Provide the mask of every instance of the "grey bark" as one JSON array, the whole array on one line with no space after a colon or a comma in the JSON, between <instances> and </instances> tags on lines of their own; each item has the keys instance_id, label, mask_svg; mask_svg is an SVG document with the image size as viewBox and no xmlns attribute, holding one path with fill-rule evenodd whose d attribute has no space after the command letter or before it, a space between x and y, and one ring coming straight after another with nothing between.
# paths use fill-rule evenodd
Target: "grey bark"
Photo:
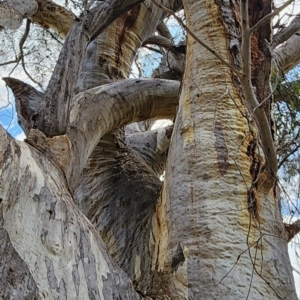
<instances>
[{"instance_id":1,"label":"grey bark","mask_svg":"<svg viewBox=\"0 0 300 300\"><path fill-rule=\"evenodd\" d=\"M1 144L0 149L0 175L1 183L6 183L0 185L0 214L1 233L3 240L1 251L3 255L1 261L2 276L0 278L1 294L23 298L19 299L80 299L88 298L93 299L140 299L133 289L132 285L125 275L110 258L103 243L98 234L82 213L75 206L62 172L40 152L26 144L15 141L7 135L4 129L0 127ZM14 279L18 280L13 283L8 279ZM16 288L22 286L23 291ZM9 258L15 258L10 263ZM9 257L6 250L10 250Z\"/></svg>"}]
</instances>

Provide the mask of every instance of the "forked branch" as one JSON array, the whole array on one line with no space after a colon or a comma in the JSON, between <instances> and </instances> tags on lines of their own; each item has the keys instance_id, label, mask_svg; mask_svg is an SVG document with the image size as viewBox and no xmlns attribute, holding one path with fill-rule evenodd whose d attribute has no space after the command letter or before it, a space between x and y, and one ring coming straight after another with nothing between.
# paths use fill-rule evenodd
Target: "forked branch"
<instances>
[{"instance_id":1,"label":"forked branch","mask_svg":"<svg viewBox=\"0 0 300 300\"><path fill-rule=\"evenodd\" d=\"M28 141L37 148L51 156L52 160L57 162L64 171L67 179L73 189L76 186L79 175L85 166L88 158L103 135L132 122L136 122L151 119L165 119L174 118L178 101L180 83L176 81L153 79L138 79L140 80L127 79L88 90L77 95L70 113L69 124L66 135L56 136L52 138L48 138L39 131L34 129L29 132Z\"/></svg>"}]
</instances>

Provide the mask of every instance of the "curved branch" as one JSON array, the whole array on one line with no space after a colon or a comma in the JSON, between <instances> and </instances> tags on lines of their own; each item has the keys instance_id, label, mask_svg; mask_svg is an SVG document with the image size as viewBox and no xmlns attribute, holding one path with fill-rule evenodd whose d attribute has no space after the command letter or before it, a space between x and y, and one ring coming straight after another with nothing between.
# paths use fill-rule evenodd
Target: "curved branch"
<instances>
[{"instance_id":1,"label":"curved branch","mask_svg":"<svg viewBox=\"0 0 300 300\"><path fill-rule=\"evenodd\" d=\"M9 29L14 30L18 29L22 25L23 18L27 18L33 22L33 23L37 24L46 29L51 28L63 37L67 35L74 22L75 17L68 9L55 3L50 0L30 0L22 1L10 0L5 3L4 2L0 3L0 24Z\"/></svg>"},{"instance_id":2,"label":"curved branch","mask_svg":"<svg viewBox=\"0 0 300 300\"><path fill-rule=\"evenodd\" d=\"M152 44L157 45L163 47L168 50L174 54L186 54L186 45L182 43L178 45L175 45L173 41L169 39L162 36L156 35L151 35L147 40L143 42L143 46L144 46L148 44Z\"/></svg>"},{"instance_id":3,"label":"curved branch","mask_svg":"<svg viewBox=\"0 0 300 300\"><path fill-rule=\"evenodd\" d=\"M148 119L160 118L161 119L174 118L178 101L180 83L175 81L142 79L138 80L128 79L88 90L77 95L74 100L74 105L71 110L67 134L51 138L47 138L43 133L36 129L32 129L28 137L28 142L50 156L54 162L56 161L64 171L67 179L72 189L76 186L78 178L86 164L88 158L103 135L109 132L132 122L142 121Z\"/></svg>"},{"instance_id":4,"label":"curved branch","mask_svg":"<svg viewBox=\"0 0 300 300\"><path fill-rule=\"evenodd\" d=\"M106 0L108 1L98 3L92 10L86 11L76 23L72 27L67 37L59 56L58 61L45 94L44 101L44 109L39 120L43 125L39 128L48 136L52 136L65 133L67 128L67 122L71 103L75 90L77 80L87 45L118 17L124 12L129 10L135 5L143 1L141 0L129 0L125 1L117 0Z\"/></svg>"},{"instance_id":5,"label":"curved branch","mask_svg":"<svg viewBox=\"0 0 300 300\"><path fill-rule=\"evenodd\" d=\"M174 45L174 44L171 39L162 36L156 35L151 35L148 39L143 42L143 46L148 44L152 44L161 46L167 49L172 50Z\"/></svg>"},{"instance_id":6,"label":"curved branch","mask_svg":"<svg viewBox=\"0 0 300 300\"><path fill-rule=\"evenodd\" d=\"M179 95L179 82L174 81L145 79L141 80L136 80L128 79L89 90L80 94L76 98L75 103L71 111L67 135L73 146L72 151L75 155L71 155L72 160L75 158L79 168L74 168L66 173L67 178L77 177L81 172L89 156L102 136L106 133L121 127L132 122L142 121L148 119L158 118L165 119L174 117ZM84 153L83 157L78 157L78 153ZM71 180L72 183L78 180Z\"/></svg>"}]
</instances>

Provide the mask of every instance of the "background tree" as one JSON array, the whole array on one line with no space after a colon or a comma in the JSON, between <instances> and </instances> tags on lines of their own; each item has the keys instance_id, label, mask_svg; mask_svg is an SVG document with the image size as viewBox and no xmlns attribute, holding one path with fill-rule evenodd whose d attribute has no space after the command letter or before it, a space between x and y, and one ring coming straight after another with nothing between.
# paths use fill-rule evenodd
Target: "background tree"
<instances>
[{"instance_id":1,"label":"background tree","mask_svg":"<svg viewBox=\"0 0 300 300\"><path fill-rule=\"evenodd\" d=\"M0 198L1 269L0 292L1 298L30 299L228 299L297 299L286 245L300 230L300 223L284 224L281 217L278 182L278 157L283 157L276 150L272 97L275 88L270 85L271 74L277 77L295 65L299 59L298 17L272 39L271 19L293 1L288 1L276 9L271 1L246 1L242 2L178 0L159 1L119 0L73 2L69 4L82 13L78 14L50 1L9 1L0 3L0 24L15 31L26 18L26 26L14 58L2 64L21 64L33 81L40 83L40 90L10 76L3 79L14 93L19 121L27 137L25 142L14 141L1 127L0 160L1 167ZM32 24L37 24L57 40L57 47L63 43L47 87L42 91L43 83L27 70L26 58L38 44L26 45ZM129 79L131 67L141 46L160 52L163 60L151 78ZM187 42L174 43L172 34L163 20L171 14L187 32ZM152 119L171 119L175 124L151 131ZM298 144L289 144L284 151L288 156ZM183 7L186 23L176 15ZM165 169L165 181L159 180Z\"/></svg>"}]
</instances>

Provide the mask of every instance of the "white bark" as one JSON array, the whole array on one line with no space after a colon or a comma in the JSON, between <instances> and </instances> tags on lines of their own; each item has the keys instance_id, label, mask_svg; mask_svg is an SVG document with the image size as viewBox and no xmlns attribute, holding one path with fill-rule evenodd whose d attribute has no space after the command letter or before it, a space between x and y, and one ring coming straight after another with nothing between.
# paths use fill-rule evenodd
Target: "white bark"
<instances>
[{"instance_id":1,"label":"white bark","mask_svg":"<svg viewBox=\"0 0 300 300\"><path fill-rule=\"evenodd\" d=\"M107 253L104 245L94 228L74 204L63 174L42 154L23 142L13 141L5 132L0 126L0 168L0 199L0 216L1 234L6 236L7 249L13 249L24 265L18 266L28 270L25 280L31 279L30 294L40 299L140 299L133 289L125 274L114 264ZM26 291L20 295L8 281L7 277L1 277L0 282L2 296L7 295L14 295L19 299L27 297ZM11 272L19 274L14 268Z\"/></svg>"},{"instance_id":2,"label":"white bark","mask_svg":"<svg viewBox=\"0 0 300 300\"><path fill-rule=\"evenodd\" d=\"M274 51L276 68L280 71L285 73L286 72L287 72L297 65L300 61L300 36L296 34L295 34L285 43L279 47Z\"/></svg>"},{"instance_id":3,"label":"white bark","mask_svg":"<svg viewBox=\"0 0 300 300\"><path fill-rule=\"evenodd\" d=\"M160 280L156 287L181 299L284 299L296 299L292 274L287 251L286 233L283 226L275 193L266 180L267 175L262 168L265 162L262 150L256 141L257 135L254 125L249 125L246 116L246 108L242 98L239 84L234 85L233 74L214 56L190 38L188 42L186 69L181 97L168 157L165 181L161 198L156 207L156 212L153 218L153 240L156 248L152 268L158 272ZM234 55L228 51L228 40L232 38L232 32L227 31L234 19L227 2L208 3L184 0L187 25L203 42L212 47L224 58L231 60ZM216 21L215 16L222 10L223 23Z\"/></svg>"},{"instance_id":4,"label":"white bark","mask_svg":"<svg viewBox=\"0 0 300 300\"><path fill-rule=\"evenodd\" d=\"M71 110L67 134L51 138L47 138L43 133L36 129L31 130L28 137L28 141L43 152L51 156L52 160L57 163L63 170L72 189L76 186L78 178L86 163L89 156L103 135L107 133L131 122L142 121L148 119L166 119L174 116L178 100L179 83L175 81L140 79L137 80L130 79L111 84L104 85L97 88L88 90L77 95L74 101L74 105Z\"/></svg>"},{"instance_id":5,"label":"white bark","mask_svg":"<svg viewBox=\"0 0 300 300\"><path fill-rule=\"evenodd\" d=\"M232 3L217 0L209 2L188 0L184 2L188 26L209 52L192 39L188 41L186 69L178 111L179 82L163 80L123 80L104 84L127 76L132 57L139 45L157 25L162 12L149 16L148 1L139 11L136 6L99 35L121 13L128 10L140 1L101 1L74 24L69 34L41 106L37 105L39 96L33 89L20 85L15 89L21 104L26 105L24 122L29 131L28 144L14 141L0 127L0 235L3 242L0 247L0 256L4 266L0 283L0 298L11 296L17 299L140 299L134 288L155 299L296 299L286 243L299 229L299 222L289 226L282 224L274 182L268 180L271 174L265 166L266 158L259 141L259 130L249 117L253 109L247 114L247 90L244 96L239 79L241 62L237 16L233 13ZM169 146L170 131L163 129L153 132L137 133L124 139L124 131L111 132L129 123L156 118L175 118L174 131L169 151L165 182L162 190L158 176L165 166L164 156ZM119 25L124 30L141 36L118 35L119 41L105 39L116 33ZM98 58L108 57L107 64L97 69ZM227 68L215 57L216 52L226 62ZM169 38L168 33L162 25L157 29ZM108 251L99 237L99 232L108 247ZM78 81L80 70L85 77ZM154 28L137 28L149 24ZM117 53L109 54L110 46ZM94 87L99 79L100 87ZM116 50L124 51L121 56Z\"/></svg>"},{"instance_id":6,"label":"white bark","mask_svg":"<svg viewBox=\"0 0 300 300\"><path fill-rule=\"evenodd\" d=\"M2 3L0 3L0 25L9 29L14 30L18 29L22 24L23 20L23 17L17 12L11 8L6 5L5 5Z\"/></svg>"}]
</instances>

